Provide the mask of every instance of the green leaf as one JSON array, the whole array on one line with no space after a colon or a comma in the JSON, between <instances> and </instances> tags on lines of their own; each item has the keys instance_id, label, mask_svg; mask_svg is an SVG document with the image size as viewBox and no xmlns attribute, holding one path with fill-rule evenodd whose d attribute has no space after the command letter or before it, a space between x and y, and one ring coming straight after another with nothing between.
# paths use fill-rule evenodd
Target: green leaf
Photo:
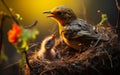
<instances>
[{"instance_id":1,"label":"green leaf","mask_svg":"<svg viewBox=\"0 0 120 75\"><path fill-rule=\"evenodd\" d=\"M36 36L40 33L36 30L34 31L33 31L32 35L32 39L36 39Z\"/></svg>"},{"instance_id":2,"label":"green leaf","mask_svg":"<svg viewBox=\"0 0 120 75\"><path fill-rule=\"evenodd\" d=\"M19 61L20 68L21 67L23 67L25 63L25 58L21 58Z\"/></svg>"},{"instance_id":3,"label":"green leaf","mask_svg":"<svg viewBox=\"0 0 120 75\"><path fill-rule=\"evenodd\" d=\"M5 61L9 60L8 59L8 58L2 50L1 53L1 59Z\"/></svg>"},{"instance_id":4,"label":"green leaf","mask_svg":"<svg viewBox=\"0 0 120 75\"><path fill-rule=\"evenodd\" d=\"M25 64L26 63L25 54L22 54L22 56L20 60L19 59L19 63L20 67L23 67Z\"/></svg>"},{"instance_id":5,"label":"green leaf","mask_svg":"<svg viewBox=\"0 0 120 75\"><path fill-rule=\"evenodd\" d=\"M107 14L102 14L101 16L101 20L99 24L97 25L102 26L104 22L108 20Z\"/></svg>"},{"instance_id":6,"label":"green leaf","mask_svg":"<svg viewBox=\"0 0 120 75\"><path fill-rule=\"evenodd\" d=\"M28 47L30 46L26 45L25 49L26 51L30 48Z\"/></svg>"},{"instance_id":7,"label":"green leaf","mask_svg":"<svg viewBox=\"0 0 120 75\"><path fill-rule=\"evenodd\" d=\"M20 14L17 13L15 14L18 20L23 20L23 19Z\"/></svg>"},{"instance_id":8,"label":"green leaf","mask_svg":"<svg viewBox=\"0 0 120 75\"><path fill-rule=\"evenodd\" d=\"M21 53L21 52L18 48L17 51L16 49L17 53Z\"/></svg>"},{"instance_id":9,"label":"green leaf","mask_svg":"<svg viewBox=\"0 0 120 75\"><path fill-rule=\"evenodd\" d=\"M20 38L19 37L18 42L21 42L23 40Z\"/></svg>"},{"instance_id":10,"label":"green leaf","mask_svg":"<svg viewBox=\"0 0 120 75\"><path fill-rule=\"evenodd\" d=\"M20 48L17 46L15 46L16 50L16 52L20 54L21 52Z\"/></svg>"},{"instance_id":11,"label":"green leaf","mask_svg":"<svg viewBox=\"0 0 120 75\"><path fill-rule=\"evenodd\" d=\"M19 43L21 43L20 47L18 46L20 49L20 50L16 48L18 53L23 52L25 51L23 50L27 51L29 48L28 43L30 39L35 39L37 37L35 36L39 34L40 33L36 30L26 29L22 27L22 33L18 40Z\"/></svg>"},{"instance_id":12,"label":"green leaf","mask_svg":"<svg viewBox=\"0 0 120 75\"><path fill-rule=\"evenodd\" d=\"M22 48L26 50L28 50L28 45L27 41L23 40L22 43L21 49Z\"/></svg>"}]
</instances>

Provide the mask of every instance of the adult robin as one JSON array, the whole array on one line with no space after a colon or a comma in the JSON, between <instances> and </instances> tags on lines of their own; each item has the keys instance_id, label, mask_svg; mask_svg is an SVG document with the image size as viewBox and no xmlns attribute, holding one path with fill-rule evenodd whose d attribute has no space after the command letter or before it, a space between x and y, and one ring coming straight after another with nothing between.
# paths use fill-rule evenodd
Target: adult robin
<instances>
[{"instance_id":1,"label":"adult robin","mask_svg":"<svg viewBox=\"0 0 120 75\"><path fill-rule=\"evenodd\" d=\"M101 33L95 31L94 26L93 26L85 21L81 19L77 18L77 17L71 8L64 6L58 6L52 9L53 10L45 11L44 14L48 14L48 17L52 17L55 21L57 21L59 28L59 32L60 36L64 41L67 45L77 50L82 50L85 46L90 45L91 42L94 41L98 40L99 39L101 41L108 41L109 39L109 37Z\"/></svg>"}]
</instances>

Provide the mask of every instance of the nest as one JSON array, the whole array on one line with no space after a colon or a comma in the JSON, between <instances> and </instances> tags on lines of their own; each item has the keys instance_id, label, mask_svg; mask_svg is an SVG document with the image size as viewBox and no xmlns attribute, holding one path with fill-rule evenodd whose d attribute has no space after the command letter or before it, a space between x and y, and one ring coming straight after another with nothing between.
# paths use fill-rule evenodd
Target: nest
<instances>
[{"instance_id":1,"label":"nest","mask_svg":"<svg viewBox=\"0 0 120 75\"><path fill-rule=\"evenodd\" d=\"M96 46L93 45L88 48L85 48L86 50L82 52L78 51L75 50L69 47L63 42L58 41L60 42L55 46L55 48L57 52L57 57L54 61L44 60L34 59L35 52L29 53L28 54L29 61L31 68L31 70L28 66L28 64L27 63L23 69L25 75L87 75L85 74L94 75L101 75L106 74L104 73L110 74L113 69L116 71L115 69L119 69L120 65L120 47L119 49L120 44L117 41L117 33L116 35L113 31L109 33L108 33L111 38L108 42L101 42Z\"/></svg>"}]
</instances>

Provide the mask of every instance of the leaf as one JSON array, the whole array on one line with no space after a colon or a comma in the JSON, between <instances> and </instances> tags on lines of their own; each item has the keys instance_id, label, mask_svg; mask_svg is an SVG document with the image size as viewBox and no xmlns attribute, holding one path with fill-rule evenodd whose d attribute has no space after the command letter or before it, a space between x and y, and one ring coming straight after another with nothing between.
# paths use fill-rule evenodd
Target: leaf
<instances>
[{"instance_id":1,"label":"leaf","mask_svg":"<svg viewBox=\"0 0 120 75\"><path fill-rule=\"evenodd\" d=\"M28 45L27 41L23 40L22 43L21 49L22 48L26 50L28 50Z\"/></svg>"},{"instance_id":2,"label":"leaf","mask_svg":"<svg viewBox=\"0 0 120 75\"><path fill-rule=\"evenodd\" d=\"M34 31L32 34L32 39L36 39L36 35L40 34L39 33L38 31Z\"/></svg>"},{"instance_id":3,"label":"leaf","mask_svg":"<svg viewBox=\"0 0 120 75\"><path fill-rule=\"evenodd\" d=\"M1 53L1 59L5 61L9 60L8 59L8 58L2 50Z\"/></svg>"},{"instance_id":4,"label":"leaf","mask_svg":"<svg viewBox=\"0 0 120 75\"><path fill-rule=\"evenodd\" d=\"M16 49L17 53L21 53L21 52L18 48L17 51Z\"/></svg>"},{"instance_id":5,"label":"leaf","mask_svg":"<svg viewBox=\"0 0 120 75\"><path fill-rule=\"evenodd\" d=\"M27 41L31 34L28 29L24 29L23 27L23 32L21 36L21 39Z\"/></svg>"},{"instance_id":6,"label":"leaf","mask_svg":"<svg viewBox=\"0 0 120 75\"><path fill-rule=\"evenodd\" d=\"M17 13L15 14L18 20L23 20L23 19L20 14Z\"/></svg>"},{"instance_id":7,"label":"leaf","mask_svg":"<svg viewBox=\"0 0 120 75\"><path fill-rule=\"evenodd\" d=\"M21 60L20 58L19 63L20 67L23 67L26 62L25 55L24 53L20 54L22 55Z\"/></svg>"},{"instance_id":8,"label":"leaf","mask_svg":"<svg viewBox=\"0 0 120 75\"><path fill-rule=\"evenodd\" d=\"M108 20L107 14L102 14L101 16L101 20L99 24L97 25L102 26L104 22Z\"/></svg>"},{"instance_id":9,"label":"leaf","mask_svg":"<svg viewBox=\"0 0 120 75\"><path fill-rule=\"evenodd\" d=\"M35 39L37 37L35 36L39 34L40 33L36 30L26 29L22 27L21 26L22 31L21 35L18 39L18 41L20 45L18 45L16 46L17 52L17 53L21 53L28 50L29 48L28 43L30 39ZM14 44L14 46L15 46L15 45Z\"/></svg>"},{"instance_id":10,"label":"leaf","mask_svg":"<svg viewBox=\"0 0 120 75\"><path fill-rule=\"evenodd\" d=\"M20 48L16 45L13 46L16 48L16 52L20 54L21 52Z\"/></svg>"},{"instance_id":11,"label":"leaf","mask_svg":"<svg viewBox=\"0 0 120 75\"><path fill-rule=\"evenodd\" d=\"M25 57L22 57L19 61L20 68L21 67L23 67L25 63Z\"/></svg>"}]
</instances>

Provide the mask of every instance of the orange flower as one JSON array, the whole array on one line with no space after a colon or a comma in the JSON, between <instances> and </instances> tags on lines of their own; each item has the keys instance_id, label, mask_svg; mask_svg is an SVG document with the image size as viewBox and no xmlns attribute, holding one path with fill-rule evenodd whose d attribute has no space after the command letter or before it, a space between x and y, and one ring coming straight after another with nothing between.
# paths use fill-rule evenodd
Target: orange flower
<instances>
[{"instance_id":1,"label":"orange flower","mask_svg":"<svg viewBox=\"0 0 120 75\"><path fill-rule=\"evenodd\" d=\"M20 37L22 30L17 24L13 24L12 29L8 31L8 41L13 44L16 44L18 41L19 36Z\"/></svg>"}]
</instances>

